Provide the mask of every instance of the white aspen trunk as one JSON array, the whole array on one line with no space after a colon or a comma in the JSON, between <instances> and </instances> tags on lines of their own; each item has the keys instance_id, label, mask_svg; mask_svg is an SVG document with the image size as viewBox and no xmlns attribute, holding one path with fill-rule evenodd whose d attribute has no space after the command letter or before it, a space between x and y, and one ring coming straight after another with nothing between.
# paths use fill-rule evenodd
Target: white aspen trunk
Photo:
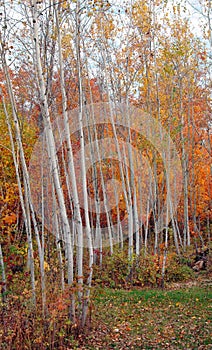
<instances>
[{"instance_id":1,"label":"white aspen trunk","mask_svg":"<svg viewBox=\"0 0 212 350\"><path fill-rule=\"evenodd\" d=\"M27 225L25 223L26 233L27 231L28 251L28 257L27 268L31 269L30 270L31 276L31 282L32 288L33 298L36 302L36 298L35 279L35 272L34 255L33 244L32 237L33 237L32 233L30 209L30 207L27 195L27 185L24 177L23 181L24 189L24 214L22 215L26 215L26 219ZM44 299L43 297L43 293L42 296L42 304ZM20 193L19 196L20 198Z\"/></svg>"},{"instance_id":2,"label":"white aspen trunk","mask_svg":"<svg viewBox=\"0 0 212 350\"><path fill-rule=\"evenodd\" d=\"M129 34L127 34L127 43L126 48L127 46L126 59L126 84L125 88L126 100L126 120L128 128L128 155L129 159L130 175L130 192L129 194L132 201L132 205L133 223L132 222L133 229L131 234L134 235L135 233L135 251L137 256L139 256L140 252L140 245L139 224L138 213L136 188L134 176L134 166L132 154L132 150L131 129L131 122L129 112L129 92L130 88L129 67ZM130 22L128 30L129 30L133 27L132 21L132 17ZM132 199L132 195L133 193L133 197Z\"/></svg>"},{"instance_id":3,"label":"white aspen trunk","mask_svg":"<svg viewBox=\"0 0 212 350\"><path fill-rule=\"evenodd\" d=\"M172 229L174 224L177 234L178 240L180 244L181 249L183 246L182 238L180 232L177 220L178 219L174 217L174 220L172 222Z\"/></svg>"},{"instance_id":4,"label":"white aspen trunk","mask_svg":"<svg viewBox=\"0 0 212 350\"><path fill-rule=\"evenodd\" d=\"M93 235L93 250L99 247L99 263L102 267L103 247L101 227L100 204L100 200L99 193L97 177L98 176L97 171L95 163L93 166L94 178L95 203L96 215L96 233L95 238ZM98 143L97 137L97 133L94 115L94 106L93 97L90 84L89 85L90 107L90 112L92 116L88 115L88 118L92 117L93 124L93 128L95 147L98 155L98 159L100 167L100 171L101 181L103 187L104 205L106 211L107 221L109 223L109 218L107 210L107 202L105 190L103 174L102 173L101 160ZM81 37L83 45L84 52L85 58L85 63L89 82L90 81L87 55L84 44L84 42ZM94 159L94 155L95 151L94 147L92 145L92 139L93 138L89 138L90 146L90 155L92 160ZM96 258L96 254L94 254L93 263L95 263ZM90 127L88 127L89 137L90 137ZM111 237L111 232L109 234ZM111 253L112 255L112 250Z\"/></svg>"},{"instance_id":5,"label":"white aspen trunk","mask_svg":"<svg viewBox=\"0 0 212 350\"><path fill-rule=\"evenodd\" d=\"M128 241L129 239L128 246L128 256L129 260L131 260L133 255L133 210L132 197L130 184L130 180L128 174L127 162L126 153L124 147L123 148L123 152L125 168L126 180L129 205L128 208L129 212L128 223Z\"/></svg>"},{"instance_id":6,"label":"white aspen trunk","mask_svg":"<svg viewBox=\"0 0 212 350\"><path fill-rule=\"evenodd\" d=\"M106 188L105 184L104 177L101 164L101 156L98 143L97 136L96 128L94 125L94 130L95 146L95 150L97 153L98 161L100 165L100 176L102 189L103 195L103 202L106 215L107 225L109 241L110 251L111 256L113 253L113 238L111 226L111 223L108 208L109 210L108 203L108 197L106 192ZM101 251L102 251L102 235L101 233L100 239L100 243ZM99 198L97 198L98 203L97 206L98 206L97 211L98 213L100 207ZM95 125L93 108L92 109L92 118ZM102 253L101 254L101 261L102 259Z\"/></svg>"},{"instance_id":7,"label":"white aspen trunk","mask_svg":"<svg viewBox=\"0 0 212 350\"><path fill-rule=\"evenodd\" d=\"M132 257L133 251L133 222L132 205L132 201L130 195L128 197L125 184L124 173L122 165L122 157L118 140L117 135L113 114L114 113L112 104L111 99L111 95L109 89L109 79L107 71L106 56L107 48L105 43L105 39L101 34L101 46L104 42L105 46L102 52L103 61L105 72L106 90L109 101L109 114L110 120L112 127L117 153L118 154L119 166L121 177L123 189L125 200L128 217L128 236L129 244L128 255ZM122 112L126 113L126 110ZM125 159L126 161L126 156Z\"/></svg>"},{"instance_id":8,"label":"white aspen trunk","mask_svg":"<svg viewBox=\"0 0 212 350\"><path fill-rule=\"evenodd\" d=\"M42 267L41 273L43 274L41 279L42 287L43 299L42 297L43 305L43 311L45 308L46 298L45 291L45 287L44 262L45 244L45 217L44 212L45 214L44 201L44 185L43 166L41 166L41 175L40 173L41 179L41 243L42 259L43 269ZM43 157L44 151L43 153L42 151L42 159ZM43 158L42 160L42 165L43 163Z\"/></svg>"},{"instance_id":9,"label":"white aspen trunk","mask_svg":"<svg viewBox=\"0 0 212 350\"><path fill-rule=\"evenodd\" d=\"M178 255L180 255L180 250L179 243L182 248L182 242L178 226L177 219L174 214L173 211L173 203L176 199L176 195L178 190L174 184L174 190L172 187L172 191L174 191L174 197L172 200L170 195L170 198L168 198L167 203L168 205L168 200L169 200L170 210L170 214L171 222L173 230L174 237L174 241L176 249ZM174 175L176 179L177 174L174 174ZM169 180L168 178L167 182ZM168 184L169 186L169 183Z\"/></svg>"},{"instance_id":10,"label":"white aspen trunk","mask_svg":"<svg viewBox=\"0 0 212 350\"><path fill-rule=\"evenodd\" d=\"M132 226L132 231L131 235L133 236L135 233L136 247L136 255L139 256L140 252L140 246L139 225L138 213L137 204L137 198L135 182L134 175L134 166L133 161L131 144L132 142L130 132L131 134L131 129L129 113L128 97L127 100L127 111L128 132L128 149L129 165L130 169L129 190L129 195L131 199L133 196L133 201L131 202L133 219Z\"/></svg>"},{"instance_id":11,"label":"white aspen trunk","mask_svg":"<svg viewBox=\"0 0 212 350\"><path fill-rule=\"evenodd\" d=\"M36 304L35 278L34 263L33 242L32 244L31 222L30 215L27 214L27 210L25 206L24 199L19 171L19 166L17 161L14 142L12 133L12 129L9 116L7 111L4 97L2 92L0 89L0 94L2 98L2 101L8 129L10 140L11 147L12 151L13 161L15 168L17 182L18 186L20 202L24 220L25 227L27 235L28 249L28 259L30 270L31 281L32 291L32 295L33 303ZM26 196L27 192L26 181L24 181L25 193Z\"/></svg>"},{"instance_id":12,"label":"white aspen trunk","mask_svg":"<svg viewBox=\"0 0 212 350\"><path fill-rule=\"evenodd\" d=\"M154 157L154 185L153 202L153 209L154 227L155 232L154 249L154 254L157 254L158 248L159 233L158 228L158 219L157 221L159 214L158 216L159 210L159 204L158 206L159 199L158 195L156 179L157 177L156 167L156 163L155 156Z\"/></svg>"},{"instance_id":13,"label":"white aspen trunk","mask_svg":"<svg viewBox=\"0 0 212 350\"><path fill-rule=\"evenodd\" d=\"M166 201L167 203L167 208L170 208L169 209L166 214L166 223L165 228L166 232L165 234L167 237L168 223L169 225L168 218L169 212L170 210L170 215L172 222L174 238L175 245L178 255L180 255L179 247L176 229L174 224L173 209L171 194L170 189L170 181L169 183L170 175L170 125L171 121L169 119L168 124L168 129L169 135L168 140L169 142L168 147L169 148L164 151L163 152L163 159L166 159L166 165L165 163L166 169L166 175L167 197ZM156 58L154 58L154 62L156 73L155 71L156 89L157 110L159 122L160 121L161 115L160 99L159 94L159 85L158 78L157 65ZM161 142L163 142L162 137L161 122L160 124L160 130ZM153 41L154 51L156 51L156 48L155 37ZM155 243L155 252L156 250L156 241ZM158 213L160 213L160 209L159 207ZM163 259L166 259L165 255ZM155 180L156 178L156 173L155 175Z\"/></svg>"},{"instance_id":14,"label":"white aspen trunk","mask_svg":"<svg viewBox=\"0 0 212 350\"><path fill-rule=\"evenodd\" d=\"M83 129L82 117L83 111L83 92L82 88L81 65L81 60L80 37L81 24L80 19L80 2L81 1L77 0L76 7L76 50L78 82L78 91L79 109L78 114L80 133L80 140L81 158L81 162L82 182L83 192L84 206L87 206L87 208L84 207L85 212L86 224L86 232L90 227L89 218L87 223L87 216L86 209L88 208L87 197L87 188L85 168L84 136ZM79 289L83 284L83 235L78 234L78 263L77 261L78 267L78 279ZM79 290L80 303L82 303L82 292L83 291Z\"/></svg>"},{"instance_id":15,"label":"white aspen trunk","mask_svg":"<svg viewBox=\"0 0 212 350\"><path fill-rule=\"evenodd\" d=\"M64 240L60 231L58 219L57 208L57 204L56 200L55 193L54 185L52 183L52 189L53 207L52 205L53 213L53 222L54 232L56 240L56 245L58 257L60 271L61 281L61 287L64 292L65 286L65 285L64 278L65 280L64 272L64 268L62 254L62 245L64 241Z\"/></svg>"},{"instance_id":16,"label":"white aspen trunk","mask_svg":"<svg viewBox=\"0 0 212 350\"><path fill-rule=\"evenodd\" d=\"M89 140L90 148L90 154L91 162L93 165L93 174L94 189L96 217L96 225L94 230L96 235L92 234L93 244L93 251L95 251L95 249L99 249L100 267L102 263L102 243L101 224L100 205L100 201L97 177L98 177L97 168L95 162L94 165L93 163L95 159L95 150L92 144L92 137L90 133L90 126L87 127L88 131ZM99 155L99 151L97 137L95 122L94 123L93 127L94 129L95 147L97 148L97 152ZM91 106L91 112L93 120L94 118L93 113L94 115L93 109L92 94L90 90ZM93 263L96 263L96 260L97 254L95 253L94 252ZM88 118L90 118L90 115L88 115Z\"/></svg>"},{"instance_id":17,"label":"white aspen trunk","mask_svg":"<svg viewBox=\"0 0 212 350\"><path fill-rule=\"evenodd\" d=\"M3 47L1 45L1 53L3 65L3 70L6 80L7 89L8 91L12 109L12 112L15 128L17 144L19 149L21 162L22 169L25 179L27 187L27 194L30 206L31 214L37 240L40 257L41 257L41 247L40 243L38 230L34 209L32 204L31 195L29 176L24 153L22 142L21 133L19 123L14 95L11 82L7 64Z\"/></svg>"},{"instance_id":18,"label":"white aspen trunk","mask_svg":"<svg viewBox=\"0 0 212 350\"><path fill-rule=\"evenodd\" d=\"M176 249L178 256L180 253L179 243L182 248L182 241L178 225L177 219L174 214L173 211L173 202L176 201L176 195L178 191L179 190L177 184L176 186L176 181L178 174L177 173L173 174L175 178L174 187L172 190L173 192L174 190L174 197L172 201L170 196L170 199L169 197L170 205L170 213L172 228L173 229L174 241ZM170 104L169 109L169 115L168 124L169 136L170 134L170 128L172 121L173 114L173 110L172 107L174 103L173 98L173 94L170 94L171 96ZM170 158L170 154L169 152L169 156ZM173 84L175 84L174 81Z\"/></svg>"},{"instance_id":19,"label":"white aspen trunk","mask_svg":"<svg viewBox=\"0 0 212 350\"><path fill-rule=\"evenodd\" d=\"M152 210L154 222L155 235L154 244L154 254L158 253L157 252L158 244L158 235L157 214L159 210L157 203L157 194L156 175L156 165L155 156L153 155L154 156L153 163L154 169L153 174L154 186L153 191L152 193L152 188L150 185L150 196L152 203ZM150 88L149 75L150 75L147 55L145 55L145 72L146 72L145 76L147 80L147 92L146 107L147 113L149 113L151 118L153 118L152 115L152 109L150 92L151 92Z\"/></svg>"},{"instance_id":20,"label":"white aspen trunk","mask_svg":"<svg viewBox=\"0 0 212 350\"><path fill-rule=\"evenodd\" d=\"M90 292L90 288L92 280L93 264L93 248L91 232L89 216L88 202L87 185L86 175L85 156L84 134L83 129L83 97L82 79L81 56L81 28L82 30L81 23L80 13L81 9L81 1L77 0L76 7L76 44L77 66L78 81L79 103L79 121L80 135L81 157L81 161L82 183L83 191L84 207L85 217L86 231L87 241L89 252L89 275L87 283L88 287L84 300L82 311L81 320L81 326L84 327L85 325L88 307L89 298ZM83 235L81 238L80 235L78 241L79 245L78 268L78 283L83 285L82 272L83 250Z\"/></svg>"},{"instance_id":21,"label":"white aspen trunk","mask_svg":"<svg viewBox=\"0 0 212 350\"><path fill-rule=\"evenodd\" d=\"M180 256L180 253L178 240L176 228L174 223L173 206L171 195L171 189L172 191L174 190L170 188L170 178L172 169L170 169L170 124L169 122L168 129L169 134L168 141L169 139L167 152L166 155L164 151L164 157L165 159L167 153L166 171L166 175L167 195L167 201L166 199L167 205L166 217L165 230L165 243L163 259L162 270L162 287L164 287L164 283L165 271L166 263L168 248L168 230L169 220L168 222L169 215L169 211L172 223L174 239L176 250L178 255Z\"/></svg>"},{"instance_id":22,"label":"white aspen trunk","mask_svg":"<svg viewBox=\"0 0 212 350\"><path fill-rule=\"evenodd\" d=\"M69 121L67 101L66 93L65 88L64 65L63 61L61 40L61 33L59 19L58 15L60 10L60 3L56 9L56 4L54 4L55 8L55 12L56 22L57 31L59 60L60 80L60 84L62 96L62 100L63 116L64 124L65 138L67 145L67 152L68 168L72 186L73 194L73 213L72 224L76 223L77 233L78 237L83 237L83 231L81 215L78 195L76 178L74 162L73 153L70 137L71 134L69 125ZM66 182L70 200L71 196L68 182L68 176L65 165L64 163L65 174L66 176ZM73 238L72 240L72 246L74 243ZM81 277L82 275L82 268L81 270ZM72 268L73 270L73 265Z\"/></svg>"},{"instance_id":23,"label":"white aspen trunk","mask_svg":"<svg viewBox=\"0 0 212 350\"><path fill-rule=\"evenodd\" d=\"M118 141L115 124L114 121L113 113L113 109L111 101L109 103L110 117L110 121L112 125L112 129L113 131L116 148L117 153L118 155L119 165L120 175L121 173L122 186L125 200L128 217L128 231L129 247L128 251L129 257L132 257L133 251L133 220L132 207L132 203L130 194L129 181L127 187L127 189L125 183L126 183L124 175L124 170L126 171L126 178L128 182L128 173L127 169L124 169L123 168L122 163L122 159L121 150ZM107 92L109 99L110 97L109 90L107 85ZM125 162L125 167L126 165L126 153L124 158Z\"/></svg>"},{"instance_id":24,"label":"white aspen trunk","mask_svg":"<svg viewBox=\"0 0 212 350\"><path fill-rule=\"evenodd\" d=\"M166 219L165 236L164 251L163 255L162 272L161 271L162 280L161 287L164 288L165 271L166 267L167 256L168 248L168 202L167 204L167 212Z\"/></svg>"},{"instance_id":25,"label":"white aspen trunk","mask_svg":"<svg viewBox=\"0 0 212 350\"><path fill-rule=\"evenodd\" d=\"M63 226L67 239L70 235L70 229L68 220L66 210L63 192L61 186L58 168L58 161L56 153L56 149L54 139L50 117L47 100L46 92L41 63L40 53L39 38L38 15L37 4L35 0L34 0L32 5L33 27L34 39L36 55L36 66L39 82L39 86L41 102L41 107L46 129L46 135L48 147L49 156L52 168L52 172L60 210L60 214L62 219ZM69 270L69 277L70 281L73 281L72 265ZM72 249L67 241L69 248L70 257L72 257ZM71 258L69 262L71 264L72 260Z\"/></svg>"},{"instance_id":26,"label":"white aspen trunk","mask_svg":"<svg viewBox=\"0 0 212 350\"><path fill-rule=\"evenodd\" d=\"M148 237L149 221L149 216L150 202L150 198L148 197L147 201L146 216L145 230L144 245L144 253L146 257L147 249L148 241Z\"/></svg>"},{"instance_id":27,"label":"white aspen trunk","mask_svg":"<svg viewBox=\"0 0 212 350\"><path fill-rule=\"evenodd\" d=\"M194 136L194 111L193 100L193 96L191 96L189 102L188 124L189 126L191 122L192 129L191 131L191 135L192 136L188 135L188 142L189 142L191 138L191 146L192 150L191 155L191 176L190 195L190 205L193 222L194 228L195 233L198 233L198 235L201 241L203 247L204 243L202 237L199 231L197 226L196 209L196 200L195 181L195 176L194 171L195 167L194 154L195 143ZM196 240L194 237L195 241L195 245L196 244ZM209 188L209 194L210 192L210 186ZM209 197L210 199L210 194Z\"/></svg>"},{"instance_id":28,"label":"white aspen trunk","mask_svg":"<svg viewBox=\"0 0 212 350\"><path fill-rule=\"evenodd\" d=\"M138 194L138 198L136 198L136 201L138 201L137 206L137 212L138 218L137 216L138 224L139 236L139 254L140 256L140 251L144 242L143 234L142 229L144 220L143 219L144 214L143 211L144 200L148 201L147 200L146 196L143 196L142 189L142 174L138 176L137 183L138 189L137 187ZM138 159L136 156L136 167L138 170ZM143 157L139 156L140 161L142 162L142 158ZM146 185L145 186L146 188ZM146 204L147 206L147 203Z\"/></svg>"},{"instance_id":29,"label":"white aspen trunk","mask_svg":"<svg viewBox=\"0 0 212 350\"><path fill-rule=\"evenodd\" d=\"M6 301L6 293L7 291L6 276L4 262L2 250L1 243L0 244L0 262L2 278L2 285L1 290L2 302L5 303Z\"/></svg>"},{"instance_id":30,"label":"white aspen trunk","mask_svg":"<svg viewBox=\"0 0 212 350\"><path fill-rule=\"evenodd\" d=\"M41 110L44 122L46 139L47 139L47 146L50 164L51 164L51 169L58 201L60 215L61 217L62 225L66 240L67 251L68 275L68 282L70 285L73 281L73 254L71 240L71 235L69 222L66 209L64 196L60 180L58 160L57 158L56 149L53 132L47 100L47 96L43 74L41 60L41 51L39 41L39 26L38 21L39 15L36 0L33 1L31 8L33 23L33 34L35 50L35 67L37 74L40 97L40 102Z\"/></svg>"},{"instance_id":31,"label":"white aspen trunk","mask_svg":"<svg viewBox=\"0 0 212 350\"><path fill-rule=\"evenodd\" d=\"M183 78L179 77L180 102L180 106L179 110L181 121L181 126L182 124L180 135L181 139L182 159L183 179L183 186L184 214L184 222L183 235L183 239L184 249L188 246L190 246L190 233L189 226L188 205L188 159L185 148L185 139L183 133L184 125L183 104L183 99L182 92L183 94L182 87L182 79Z\"/></svg>"}]
</instances>

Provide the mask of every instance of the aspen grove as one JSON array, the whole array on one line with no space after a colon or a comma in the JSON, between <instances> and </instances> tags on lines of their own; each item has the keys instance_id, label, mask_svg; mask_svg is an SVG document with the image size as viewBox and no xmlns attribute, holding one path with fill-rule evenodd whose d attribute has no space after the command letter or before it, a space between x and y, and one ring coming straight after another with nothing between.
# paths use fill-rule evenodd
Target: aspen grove
<instances>
[{"instance_id":1,"label":"aspen grove","mask_svg":"<svg viewBox=\"0 0 212 350\"><path fill-rule=\"evenodd\" d=\"M52 349L57 330L65 325L67 334L77 336L88 326L92 308L92 291L99 283L117 287L154 285L164 288L169 279L168 272L174 265L174 258L181 261L195 252L210 252L212 203L211 196L211 140L211 57L212 42L211 25L211 2L206 0L163 0L132 0L128 1L102 0L0 0L0 233L0 246L2 311L19 315L11 320L15 328L19 318L37 314L52 340L46 346L36 334L34 345L20 347L25 336L17 331L16 336L8 337L12 349ZM112 262L117 255L126 264L117 274ZM147 278L143 270L148 259L153 263ZM111 263L110 280L104 281L105 271ZM14 344L15 337L21 341Z\"/></svg>"}]
</instances>

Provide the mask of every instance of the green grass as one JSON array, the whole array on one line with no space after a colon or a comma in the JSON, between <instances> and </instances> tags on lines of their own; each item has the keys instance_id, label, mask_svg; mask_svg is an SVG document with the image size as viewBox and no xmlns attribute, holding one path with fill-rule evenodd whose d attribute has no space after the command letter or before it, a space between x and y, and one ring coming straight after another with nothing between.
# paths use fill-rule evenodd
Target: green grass
<instances>
[{"instance_id":1,"label":"green grass","mask_svg":"<svg viewBox=\"0 0 212 350\"><path fill-rule=\"evenodd\" d=\"M211 308L212 292L209 287L193 287L188 289L168 291L156 290L136 290L128 291L124 290L100 289L96 290L94 297L94 314L93 319L94 329L87 338L86 343L86 349L184 349L212 349L211 318Z\"/></svg>"}]
</instances>

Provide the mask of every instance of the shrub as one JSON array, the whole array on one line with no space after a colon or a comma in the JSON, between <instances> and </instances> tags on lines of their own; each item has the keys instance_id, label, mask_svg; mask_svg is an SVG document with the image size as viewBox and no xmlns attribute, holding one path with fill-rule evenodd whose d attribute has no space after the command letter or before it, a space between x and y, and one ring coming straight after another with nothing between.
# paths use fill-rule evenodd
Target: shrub
<instances>
[{"instance_id":1,"label":"shrub","mask_svg":"<svg viewBox=\"0 0 212 350\"><path fill-rule=\"evenodd\" d=\"M111 256L105 256L104 258L102 267L98 266L94 266L94 283L98 283L111 287L124 287L128 283L130 272L130 267L131 263L127 257L126 253L122 251L117 251Z\"/></svg>"},{"instance_id":2,"label":"shrub","mask_svg":"<svg viewBox=\"0 0 212 350\"><path fill-rule=\"evenodd\" d=\"M180 262L180 260L176 255L174 258L170 259L170 262L169 260L166 268L165 281L169 282L173 282L184 281L188 280L194 277L194 273L192 269L187 265L182 263L182 259Z\"/></svg>"},{"instance_id":3,"label":"shrub","mask_svg":"<svg viewBox=\"0 0 212 350\"><path fill-rule=\"evenodd\" d=\"M98 284L114 288L128 288L132 286L145 287L145 286L152 287L161 286L163 258L163 255L144 254L142 251L139 257L134 256L130 262L127 256L127 252L123 251L116 251L113 256L107 256L104 258L102 267L98 266L94 266L94 284ZM187 265L187 261L180 258L174 253L169 253L167 256L165 274L165 282L174 282L187 280L194 277L194 271Z\"/></svg>"}]
</instances>

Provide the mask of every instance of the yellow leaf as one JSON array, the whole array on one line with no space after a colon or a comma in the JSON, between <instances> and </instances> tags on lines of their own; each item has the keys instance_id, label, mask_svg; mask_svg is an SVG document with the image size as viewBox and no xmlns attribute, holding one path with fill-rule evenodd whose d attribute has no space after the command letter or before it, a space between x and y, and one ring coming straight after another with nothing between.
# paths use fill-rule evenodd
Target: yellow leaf
<instances>
[{"instance_id":1,"label":"yellow leaf","mask_svg":"<svg viewBox=\"0 0 212 350\"><path fill-rule=\"evenodd\" d=\"M44 270L49 271L50 269L49 264L48 263L44 261Z\"/></svg>"}]
</instances>

